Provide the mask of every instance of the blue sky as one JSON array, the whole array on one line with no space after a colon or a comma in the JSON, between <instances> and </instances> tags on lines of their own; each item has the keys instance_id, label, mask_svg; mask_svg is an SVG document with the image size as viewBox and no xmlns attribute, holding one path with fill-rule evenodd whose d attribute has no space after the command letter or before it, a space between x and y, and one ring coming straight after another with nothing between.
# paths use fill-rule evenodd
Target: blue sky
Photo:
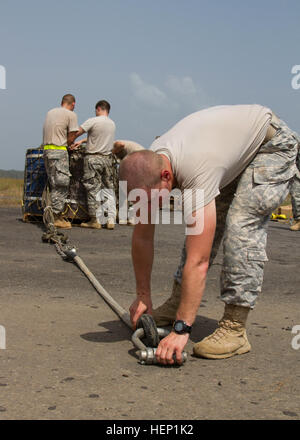
<instances>
[{"instance_id":1,"label":"blue sky","mask_svg":"<svg viewBox=\"0 0 300 440\"><path fill-rule=\"evenodd\" d=\"M69 92L74 93L77 100L76 112L81 123L94 114L94 104L100 99L106 99L112 104L111 117L117 124L117 138L136 140L147 147L151 144L155 136L163 133L181 118L198 109L220 104L259 103L270 107L294 129L300 132L300 90L294 90L291 85L293 65L300 65L300 0L151 0L95 0L9 1L3 0L0 5L0 64L6 68L6 90L0 89L0 140L1 156L0 169L23 169L26 148L40 145L45 114L49 109L58 105L63 94Z\"/></svg>"}]
</instances>

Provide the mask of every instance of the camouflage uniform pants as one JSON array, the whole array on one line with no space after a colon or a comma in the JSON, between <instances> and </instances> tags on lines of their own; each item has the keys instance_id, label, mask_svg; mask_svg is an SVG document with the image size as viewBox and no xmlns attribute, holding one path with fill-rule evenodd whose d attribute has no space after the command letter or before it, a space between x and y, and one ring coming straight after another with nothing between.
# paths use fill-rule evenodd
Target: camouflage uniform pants
<instances>
[{"instance_id":1,"label":"camouflage uniform pants","mask_svg":"<svg viewBox=\"0 0 300 440\"><path fill-rule=\"evenodd\" d=\"M56 215L64 211L66 199L67 199L69 191L70 177L71 175L69 169L69 156L67 150L44 150L44 161L49 184L50 186L50 194L52 210Z\"/></svg>"},{"instance_id":2,"label":"camouflage uniform pants","mask_svg":"<svg viewBox=\"0 0 300 440\"><path fill-rule=\"evenodd\" d=\"M253 308L258 295L261 291L263 276L264 264L267 260L266 247L268 221L273 210L277 208L287 197L291 185L297 172L296 159L298 152L298 144L295 134L281 120L279 124L271 123L277 131L273 138L261 146L258 152L252 161L238 178L222 190L220 194L216 199L217 225L210 260L210 266L216 255L223 236L223 265L221 275L221 298L225 303L238 305ZM183 268L186 260L186 250L184 245L179 266L175 274L175 279L181 284Z\"/></svg>"},{"instance_id":3,"label":"camouflage uniform pants","mask_svg":"<svg viewBox=\"0 0 300 440\"><path fill-rule=\"evenodd\" d=\"M87 193L87 200L89 215L92 217L98 217L97 212L101 206L101 202L99 197L100 191L105 189L111 191L106 191L105 196L111 192L114 194L114 182L115 180L112 155L105 156L98 154L86 154L84 158L84 172L82 181ZM109 209L108 216L112 216L115 217L115 198L111 197L109 204Z\"/></svg>"},{"instance_id":4,"label":"camouflage uniform pants","mask_svg":"<svg viewBox=\"0 0 300 440\"><path fill-rule=\"evenodd\" d=\"M291 182L291 187L290 191L292 204L293 216L294 220L300 221L300 149L299 149L297 159L298 175L296 175L292 183ZM300 138L299 140L299 146L300 148Z\"/></svg>"}]
</instances>

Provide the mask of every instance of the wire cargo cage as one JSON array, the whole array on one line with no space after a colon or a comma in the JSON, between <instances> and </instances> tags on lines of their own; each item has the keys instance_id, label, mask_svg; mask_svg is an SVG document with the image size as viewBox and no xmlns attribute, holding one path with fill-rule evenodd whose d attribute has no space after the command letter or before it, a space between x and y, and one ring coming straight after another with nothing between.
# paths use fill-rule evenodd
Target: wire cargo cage
<instances>
[{"instance_id":1,"label":"wire cargo cage","mask_svg":"<svg viewBox=\"0 0 300 440\"><path fill-rule=\"evenodd\" d=\"M43 156L43 148L31 148L26 151L25 163L24 178L23 201L22 208L24 221L38 221L42 219L43 212L42 201L42 194L47 182L47 176L46 174Z\"/></svg>"},{"instance_id":2,"label":"wire cargo cage","mask_svg":"<svg viewBox=\"0 0 300 440\"><path fill-rule=\"evenodd\" d=\"M47 176L43 156L43 147L31 148L26 150L24 177L23 204L22 203L23 220L27 222L33 222L42 221L43 213L43 193L47 184ZM63 213L64 217L76 223L76 220L86 220L89 218L87 204L86 191L82 184L83 166L83 152L80 150L69 153L70 167L70 172L72 175L70 179L70 186L69 195L66 200L65 209Z\"/></svg>"}]
</instances>

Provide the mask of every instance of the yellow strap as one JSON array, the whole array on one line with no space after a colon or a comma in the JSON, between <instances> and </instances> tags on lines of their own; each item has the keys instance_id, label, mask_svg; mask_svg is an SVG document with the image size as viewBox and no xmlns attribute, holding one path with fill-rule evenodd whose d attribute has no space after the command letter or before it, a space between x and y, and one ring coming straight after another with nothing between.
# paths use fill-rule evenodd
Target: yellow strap
<instances>
[{"instance_id":1,"label":"yellow strap","mask_svg":"<svg viewBox=\"0 0 300 440\"><path fill-rule=\"evenodd\" d=\"M44 145L44 150L67 150L67 147L65 146L48 145Z\"/></svg>"}]
</instances>

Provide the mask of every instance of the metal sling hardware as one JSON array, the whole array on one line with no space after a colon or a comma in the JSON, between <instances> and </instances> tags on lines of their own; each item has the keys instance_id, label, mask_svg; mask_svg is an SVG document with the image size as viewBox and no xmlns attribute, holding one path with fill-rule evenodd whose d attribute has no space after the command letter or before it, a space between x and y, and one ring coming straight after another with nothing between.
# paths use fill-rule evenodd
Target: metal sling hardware
<instances>
[{"instance_id":1,"label":"metal sling hardware","mask_svg":"<svg viewBox=\"0 0 300 440\"><path fill-rule=\"evenodd\" d=\"M135 347L139 349L138 354L139 358L139 362L143 365L149 365L158 363L156 357L156 347L146 347L144 343L140 340L144 338L145 333L143 328L139 328L133 333L132 337L132 341ZM169 334L168 330L161 328L157 328L157 331L160 338L164 338ZM187 360L187 353L182 351L182 364ZM176 358L173 354L173 358L176 364Z\"/></svg>"}]
</instances>

